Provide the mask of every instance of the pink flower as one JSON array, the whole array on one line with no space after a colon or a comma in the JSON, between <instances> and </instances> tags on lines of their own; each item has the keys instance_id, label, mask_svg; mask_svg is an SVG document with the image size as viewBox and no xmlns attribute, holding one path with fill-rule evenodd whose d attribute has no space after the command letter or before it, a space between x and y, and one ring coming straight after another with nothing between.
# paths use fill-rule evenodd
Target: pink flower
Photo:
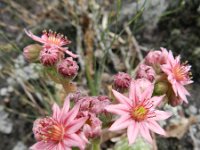
<instances>
[{"instance_id":1,"label":"pink flower","mask_svg":"<svg viewBox=\"0 0 200 150\"><path fill-rule=\"evenodd\" d=\"M145 58L145 64L152 66L165 64L167 60L168 51L164 48L161 47L161 51L150 51L148 54Z\"/></svg>"},{"instance_id":2,"label":"pink flower","mask_svg":"<svg viewBox=\"0 0 200 150\"><path fill-rule=\"evenodd\" d=\"M114 90L113 89L113 93L116 98L119 102L119 104L115 104L107 106L106 109L107 111L115 114L120 115L120 118L115 121L110 128L111 131L115 131L127 128L127 132L129 143L130 144L134 143L136 138L139 134L144 138L150 143L152 143L152 138L150 132L150 130L154 132L162 135L166 135L165 131L163 130L157 122L159 120L164 120L170 117L172 115L167 112L161 111L156 109L155 107L162 101L163 97L164 96L158 96L160 97L155 96L151 98L153 90L153 85L149 86L145 91L141 92L137 86L139 85L134 81L132 81L130 86L129 97L127 97Z\"/></svg>"},{"instance_id":3,"label":"pink flower","mask_svg":"<svg viewBox=\"0 0 200 150\"><path fill-rule=\"evenodd\" d=\"M139 67L139 68L136 74L136 78L145 78L152 82L154 81L156 74L154 70L151 66L148 66L144 64L141 64Z\"/></svg>"},{"instance_id":4,"label":"pink flower","mask_svg":"<svg viewBox=\"0 0 200 150\"><path fill-rule=\"evenodd\" d=\"M54 32L50 30L48 31L50 32L44 31L43 32L43 33L41 37L35 36L32 32L25 30L25 32L28 36L34 40L43 44L44 44L44 47L48 46L49 47L52 49L58 49L60 51L64 52L74 58L77 58L77 55L76 55L71 52L66 48L65 48L61 46L67 45L71 43L72 42L68 40L67 37L65 37L62 35L58 33Z\"/></svg>"},{"instance_id":5,"label":"pink flower","mask_svg":"<svg viewBox=\"0 0 200 150\"><path fill-rule=\"evenodd\" d=\"M117 90L125 90L129 88L131 80L131 76L129 74L122 72L117 73L119 74L114 75L114 88Z\"/></svg>"},{"instance_id":6,"label":"pink flower","mask_svg":"<svg viewBox=\"0 0 200 150\"><path fill-rule=\"evenodd\" d=\"M85 139L82 139L80 135L80 130L81 128L84 124L87 119L87 117L82 117L78 119L76 119L79 109L80 105L75 105L70 111L69 108L70 106L69 97L67 97L63 106L64 107L60 109L58 105L54 104L52 108L53 112L53 116L40 119L37 119L34 123L33 130L37 143L33 145L30 149L35 150L46 150L44 149L51 150L71 150L71 147L77 146L81 149L84 149L86 144Z\"/></svg>"},{"instance_id":7,"label":"pink flower","mask_svg":"<svg viewBox=\"0 0 200 150\"><path fill-rule=\"evenodd\" d=\"M76 61L74 61L72 57L69 57L65 59L60 62L57 67L58 73L59 73L64 77L72 79L78 74L78 71L79 67Z\"/></svg>"},{"instance_id":8,"label":"pink flower","mask_svg":"<svg viewBox=\"0 0 200 150\"><path fill-rule=\"evenodd\" d=\"M167 63L162 65L161 68L166 75L167 73L167 78L168 80L171 84L176 97L180 97L184 102L188 103L186 96L186 95L190 95L188 91L186 90L184 86L189 84L193 82L190 77L190 71L191 65L181 64L180 60L180 56L179 56L175 58L170 50L167 59L168 57L168 59Z\"/></svg>"},{"instance_id":9,"label":"pink flower","mask_svg":"<svg viewBox=\"0 0 200 150\"><path fill-rule=\"evenodd\" d=\"M45 66L52 66L56 64L60 59L61 58L65 57L63 56L65 55L61 55L60 51L57 49L56 49L49 47L45 47L40 53L40 62Z\"/></svg>"}]
</instances>

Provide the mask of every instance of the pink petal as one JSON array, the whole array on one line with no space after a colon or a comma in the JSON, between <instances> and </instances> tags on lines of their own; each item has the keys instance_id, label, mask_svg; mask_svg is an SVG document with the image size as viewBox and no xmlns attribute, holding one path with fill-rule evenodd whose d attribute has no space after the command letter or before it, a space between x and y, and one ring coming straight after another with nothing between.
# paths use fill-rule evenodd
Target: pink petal
<instances>
[{"instance_id":1,"label":"pink petal","mask_svg":"<svg viewBox=\"0 0 200 150\"><path fill-rule=\"evenodd\" d=\"M156 117L155 117L152 119L159 120L163 120L167 119L172 116L172 113L158 110L153 111L156 113Z\"/></svg>"},{"instance_id":2,"label":"pink petal","mask_svg":"<svg viewBox=\"0 0 200 150\"><path fill-rule=\"evenodd\" d=\"M154 87L153 83L152 85L145 89L145 90L142 94L141 100L147 99L151 98L153 91Z\"/></svg>"},{"instance_id":3,"label":"pink petal","mask_svg":"<svg viewBox=\"0 0 200 150\"><path fill-rule=\"evenodd\" d=\"M57 147L57 143L56 143L52 141L48 142L40 141L34 144L34 145L29 148L32 150L46 150L44 149L50 150L54 148L56 145Z\"/></svg>"},{"instance_id":4,"label":"pink petal","mask_svg":"<svg viewBox=\"0 0 200 150\"><path fill-rule=\"evenodd\" d=\"M118 92L114 90L112 90L113 93L116 99L121 103L131 106L132 104L130 99Z\"/></svg>"},{"instance_id":5,"label":"pink petal","mask_svg":"<svg viewBox=\"0 0 200 150\"><path fill-rule=\"evenodd\" d=\"M82 140L84 139L82 139L76 134L72 134L68 135L69 136L65 139L67 140L64 140L64 144L68 146L68 147L77 146L81 149L84 149L85 145L85 142Z\"/></svg>"},{"instance_id":6,"label":"pink petal","mask_svg":"<svg viewBox=\"0 0 200 150\"><path fill-rule=\"evenodd\" d=\"M65 146L60 142L51 150L65 150Z\"/></svg>"},{"instance_id":7,"label":"pink petal","mask_svg":"<svg viewBox=\"0 0 200 150\"><path fill-rule=\"evenodd\" d=\"M60 118L63 123L69 110L70 104L70 96L67 96L64 102L63 107L61 110L61 112L60 117L62 118Z\"/></svg>"},{"instance_id":8,"label":"pink petal","mask_svg":"<svg viewBox=\"0 0 200 150\"><path fill-rule=\"evenodd\" d=\"M128 127L131 122L130 115L124 115L122 116L112 124L112 125L109 129L110 131L114 131L124 129Z\"/></svg>"},{"instance_id":9,"label":"pink petal","mask_svg":"<svg viewBox=\"0 0 200 150\"><path fill-rule=\"evenodd\" d=\"M150 121L148 121L147 125L149 129L150 129L154 132L159 134L162 135L166 136L166 133L160 126L156 121L152 120Z\"/></svg>"},{"instance_id":10,"label":"pink petal","mask_svg":"<svg viewBox=\"0 0 200 150\"><path fill-rule=\"evenodd\" d=\"M153 143L152 138L150 134L149 130L145 125L144 123L140 123L140 133L143 138L145 138L151 145Z\"/></svg>"},{"instance_id":11,"label":"pink petal","mask_svg":"<svg viewBox=\"0 0 200 150\"><path fill-rule=\"evenodd\" d=\"M77 103L68 113L66 117L64 123L65 121L68 125L72 120L74 120L78 113L79 112L80 104Z\"/></svg>"},{"instance_id":12,"label":"pink petal","mask_svg":"<svg viewBox=\"0 0 200 150\"><path fill-rule=\"evenodd\" d=\"M68 124L67 129L66 133L67 132L69 134L71 134L77 132L79 129L80 131L80 128L84 125L85 121L89 118L86 117L82 117L84 118L77 119Z\"/></svg>"},{"instance_id":13,"label":"pink petal","mask_svg":"<svg viewBox=\"0 0 200 150\"><path fill-rule=\"evenodd\" d=\"M72 52L65 48L64 52L65 50L65 54L66 53L72 57L74 58L78 58L78 55L72 53ZM63 49L64 49L64 48L63 47Z\"/></svg>"},{"instance_id":14,"label":"pink petal","mask_svg":"<svg viewBox=\"0 0 200 150\"><path fill-rule=\"evenodd\" d=\"M33 33L29 31L28 32L25 28L24 30L25 32L29 37L38 42L45 44L45 41L41 38L37 36L33 35Z\"/></svg>"},{"instance_id":15,"label":"pink petal","mask_svg":"<svg viewBox=\"0 0 200 150\"><path fill-rule=\"evenodd\" d=\"M179 95L181 99L187 103L188 103L186 96L184 92L185 92L182 87L182 85L178 84L177 85L177 90L178 88L177 92L178 90L178 95Z\"/></svg>"},{"instance_id":16,"label":"pink petal","mask_svg":"<svg viewBox=\"0 0 200 150\"><path fill-rule=\"evenodd\" d=\"M129 145L133 144L134 143L139 132L140 127L138 123L139 122L132 121L132 123L128 126L127 135L128 135Z\"/></svg>"},{"instance_id":17,"label":"pink petal","mask_svg":"<svg viewBox=\"0 0 200 150\"><path fill-rule=\"evenodd\" d=\"M154 108L158 106L163 100L163 98L166 96L164 95L160 96L155 96L150 99L153 103Z\"/></svg>"},{"instance_id":18,"label":"pink petal","mask_svg":"<svg viewBox=\"0 0 200 150\"><path fill-rule=\"evenodd\" d=\"M127 114L127 112L129 109L130 108L126 105L122 104L117 104L113 105L109 105L104 108L109 112L120 115L125 114Z\"/></svg>"},{"instance_id":19,"label":"pink petal","mask_svg":"<svg viewBox=\"0 0 200 150\"><path fill-rule=\"evenodd\" d=\"M55 102L52 107L53 114L52 117L57 120L61 119L59 118L60 116L60 108L59 107Z\"/></svg>"},{"instance_id":20,"label":"pink petal","mask_svg":"<svg viewBox=\"0 0 200 150\"><path fill-rule=\"evenodd\" d=\"M130 98L133 102L133 105L135 105L136 101L135 103L136 99L136 88L135 83L136 85L135 81L132 81L130 86L129 95L129 100Z\"/></svg>"}]
</instances>

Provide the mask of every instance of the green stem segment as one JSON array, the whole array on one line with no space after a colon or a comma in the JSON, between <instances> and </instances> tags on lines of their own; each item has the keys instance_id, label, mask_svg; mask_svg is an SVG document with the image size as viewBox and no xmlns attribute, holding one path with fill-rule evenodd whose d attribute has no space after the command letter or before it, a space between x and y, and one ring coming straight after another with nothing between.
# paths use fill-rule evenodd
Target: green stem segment
<instances>
[{"instance_id":1,"label":"green stem segment","mask_svg":"<svg viewBox=\"0 0 200 150\"><path fill-rule=\"evenodd\" d=\"M100 139L94 139L92 142L92 150L100 150Z\"/></svg>"}]
</instances>

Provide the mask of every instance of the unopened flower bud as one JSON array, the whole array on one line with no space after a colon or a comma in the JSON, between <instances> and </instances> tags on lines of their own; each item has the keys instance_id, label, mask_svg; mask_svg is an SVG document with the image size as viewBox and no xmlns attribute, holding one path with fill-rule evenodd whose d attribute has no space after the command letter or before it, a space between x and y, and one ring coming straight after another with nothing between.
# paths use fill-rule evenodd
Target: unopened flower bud
<instances>
[{"instance_id":1,"label":"unopened flower bud","mask_svg":"<svg viewBox=\"0 0 200 150\"><path fill-rule=\"evenodd\" d=\"M167 93L165 92L167 92L169 88L169 84L166 82L159 82L155 84L154 90L154 94L157 95L162 95Z\"/></svg>"},{"instance_id":2,"label":"unopened flower bud","mask_svg":"<svg viewBox=\"0 0 200 150\"><path fill-rule=\"evenodd\" d=\"M168 98L168 102L171 106L175 107L182 104L183 102L183 101L180 97L176 97L175 94L173 94Z\"/></svg>"},{"instance_id":3,"label":"unopened flower bud","mask_svg":"<svg viewBox=\"0 0 200 150\"><path fill-rule=\"evenodd\" d=\"M57 69L59 73L60 74L64 77L66 78L73 79L78 73L79 66L78 66L77 62L72 59L72 57L69 57L63 60L58 64Z\"/></svg>"},{"instance_id":4,"label":"unopened flower bud","mask_svg":"<svg viewBox=\"0 0 200 150\"><path fill-rule=\"evenodd\" d=\"M23 50L23 54L25 58L28 62L36 62L38 60L40 51L42 50L42 46L41 46L38 44L33 44L26 46Z\"/></svg>"},{"instance_id":5,"label":"unopened flower bud","mask_svg":"<svg viewBox=\"0 0 200 150\"><path fill-rule=\"evenodd\" d=\"M129 88L131 81L131 76L128 74L123 72L119 72L118 74L114 76L114 89L119 90L123 90L121 91L126 90Z\"/></svg>"},{"instance_id":6,"label":"unopened flower bud","mask_svg":"<svg viewBox=\"0 0 200 150\"><path fill-rule=\"evenodd\" d=\"M40 62L45 66L52 66L56 64L59 60L61 55L60 56L60 51L57 49L49 47L45 47L40 53Z\"/></svg>"},{"instance_id":7,"label":"unopened flower bud","mask_svg":"<svg viewBox=\"0 0 200 150\"><path fill-rule=\"evenodd\" d=\"M145 78L152 82L154 81L156 73L155 73L154 69L150 66L144 65L146 64L141 64L139 67L139 68L136 74L136 78Z\"/></svg>"}]
</instances>

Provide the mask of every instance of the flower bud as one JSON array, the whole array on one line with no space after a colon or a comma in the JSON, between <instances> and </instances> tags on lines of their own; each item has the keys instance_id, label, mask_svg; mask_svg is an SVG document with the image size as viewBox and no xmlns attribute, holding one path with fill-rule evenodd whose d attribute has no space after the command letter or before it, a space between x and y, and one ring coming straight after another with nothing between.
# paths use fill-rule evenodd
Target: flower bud
<instances>
[{"instance_id":1,"label":"flower bud","mask_svg":"<svg viewBox=\"0 0 200 150\"><path fill-rule=\"evenodd\" d=\"M136 78L145 78L149 80L151 82L153 82L155 78L156 73L155 73L154 69L150 66L144 65L146 64L141 64L139 67L139 68L136 74Z\"/></svg>"},{"instance_id":2,"label":"flower bud","mask_svg":"<svg viewBox=\"0 0 200 150\"><path fill-rule=\"evenodd\" d=\"M180 97L176 97L175 94L172 94L168 99L168 103L172 106L174 107L182 104L183 102L183 101Z\"/></svg>"},{"instance_id":3,"label":"flower bud","mask_svg":"<svg viewBox=\"0 0 200 150\"><path fill-rule=\"evenodd\" d=\"M159 82L155 84L154 90L154 94L157 95L162 95L167 93L165 92L167 92L169 88L169 84L166 82Z\"/></svg>"},{"instance_id":4,"label":"flower bud","mask_svg":"<svg viewBox=\"0 0 200 150\"><path fill-rule=\"evenodd\" d=\"M73 79L78 73L79 66L78 66L77 62L72 59L72 57L69 57L63 60L58 64L57 69L59 74L66 78Z\"/></svg>"},{"instance_id":5,"label":"flower bud","mask_svg":"<svg viewBox=\"0 0 200 150\"><path fill-rule=\"evenodd\" d=\"M38 60L40 51L42 50L42 46L41 46L38 44L33 44L26 46L23 50L23 54L25 58L28 62L36 62Z\"/></svg>"},{"instance_id":6,"label":"flower bud","mask_svg":"<svg viewBox=\"0 0 200 150\"><path fill-rule=\"evenodd\" d=\"M123 91L128 89L130 85L131 81L131 76L128 74L123 72L119 72L118 74L114 76L114 89L118 90L122 90Z\"/></svg>"},{"instance_id":7,"label":"flower bud","mask_svg":"<svg viewBox=\"0 0 200 150\"><path fill-rule=\"evenodd\" d=\"M59 50L55 48L47 47L45 47L40 53L40 62L45 66L52 66L56 64L59 60L61 55L59 54L61 54Z\"/></svg>"}]
</instances>

